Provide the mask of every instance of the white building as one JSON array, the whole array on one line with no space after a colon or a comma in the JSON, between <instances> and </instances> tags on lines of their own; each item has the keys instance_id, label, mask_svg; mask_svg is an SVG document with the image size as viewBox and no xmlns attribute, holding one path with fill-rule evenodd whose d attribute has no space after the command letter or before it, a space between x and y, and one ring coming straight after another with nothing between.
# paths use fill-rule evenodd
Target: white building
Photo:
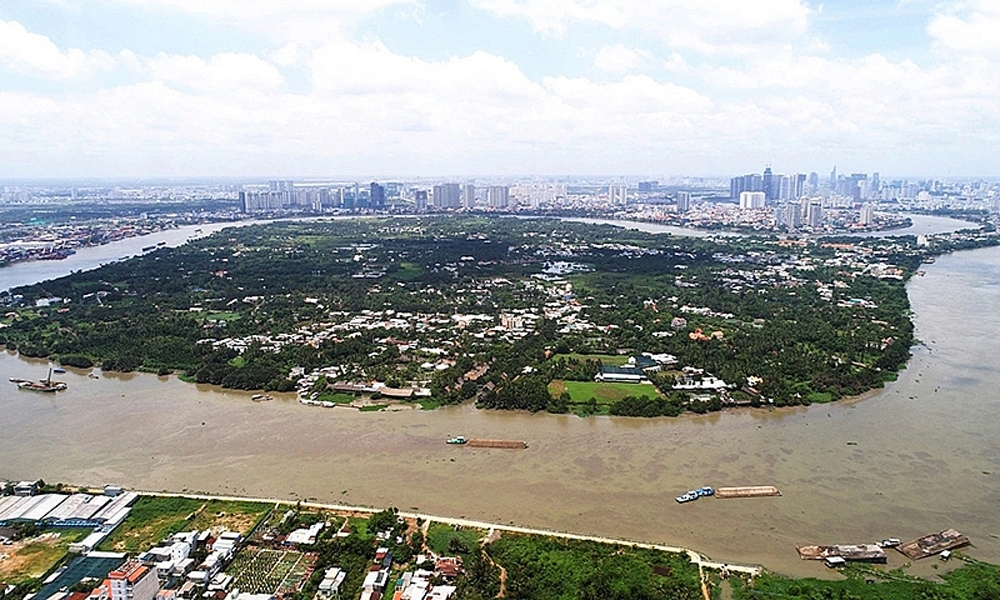
<instances>
[{"instance_id":1,"label":"white building","mask_svg":"<svg viewBox=\"0 0 1000 600\"><path fill-rule=\"evenodd\" d=\"M765 192L740 192L740 209L747 210L764 208L766 200Z\"/></svg>"}]
</instances>

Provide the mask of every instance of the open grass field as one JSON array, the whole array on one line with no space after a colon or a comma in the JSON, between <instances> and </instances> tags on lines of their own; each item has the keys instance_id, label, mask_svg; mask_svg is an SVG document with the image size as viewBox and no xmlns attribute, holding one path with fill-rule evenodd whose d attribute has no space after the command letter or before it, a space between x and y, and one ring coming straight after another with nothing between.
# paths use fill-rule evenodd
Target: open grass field
<instances>
[{"instance_id":1,"label":"open grass field","mask_svg":"<svg viewBox=\"0 0 1000 600\"><path fill-rule=\"evenodd\" d=\"M585 354L572 353L568 354L559 354L552 356L551 360L557 360L560 358L574 359L580 361L597 360L607 365L622 366L628 362L629 356L625 355L593 354Z\"/></svg>"},{"instance_id":2,"label":"open grass field","mask_svg":"<svg viewBox=\"0 0 1000 600\"><path fill-rule=\"evenodd\" d=\"M27 580L39 578L66 556L70 545L83 539L93 531L89 528L79 529L51 530L36 537L0 547L0 581L19 583Z\"/></svg>"},{"instance_id":3,"label":"open grass field","mask_svg":"<svg viewBox=\"0 0 1000 600\"><path fill-rule=\"evenodd\" d=\"M555 380L549 384L549 392L553 397L557 397L565 391L570 393L571 403L584 403L589 401L592 397L596 399L598 404L612 404L627 396L633 396L638 397L644 395L651 397L657 397L661 395L654 385L646 383L641 384L587 382Z\"/></svg>"},{"instance_id":4,"label":"open grass field","mask_svg":"<svg viewBox=\"0 0 1000 600\"><path fill-rule=\"evenodd\" d=\"M440 555L454 555L454 551L450 550L451 541L456 538L469 552L480 546L481 541L485 538L486 532L482 530L471 528L463 528L459 530L449 525L440 523L433 523L428 526L426 544L431 550Z\"/></svg>"},{"instance_id":5,"label":"open grass field","mask_svg":"<svg viewBox=\"0 0 1000 600\"><path fill-rule=\"evenodd\" d=\"M271 509L271 505L259 503L212 500L208 501L196 499L167 497L142 496L136 503L126 521L100 545L101 550L129 552L133 553L147 550L170 534L180 531L196 529L201 530L210 529L214 531L231 530L247 533L262 515Z\"/></svg>"}]
</instances>

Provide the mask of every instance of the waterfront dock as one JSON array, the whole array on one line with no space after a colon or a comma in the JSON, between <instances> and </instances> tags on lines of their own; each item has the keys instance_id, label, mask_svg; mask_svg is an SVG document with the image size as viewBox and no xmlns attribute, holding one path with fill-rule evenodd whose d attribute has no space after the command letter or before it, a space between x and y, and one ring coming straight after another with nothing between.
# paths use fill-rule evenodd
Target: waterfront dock
<instances>
[{"instance_id":1,"label":"waterfront dock","mask_svg":"<svg viewBox=\"0 0 1000 600\"><path fill-rule=\"evenodd\" d=\"M969 545L971 540L966 536L953 529L947 529L940 532L927 535L910 542L901 545L898 550L912 560L917 560L941 553L946 550L951 550Z\"/></svg>"},{"instance_id":2,"label":"waterfront dock","mask_svg":"<svg viewBox=\"0 0 1000 600\"><path fill-rule=\"evenodd\" d=\"M746 498L763 497L780 496L781 494L777 487L771 486L740 486L738 487L723 487L716 490L715 496L718 498Z\"/></svg>"},{"instance_id":3,"label":"waterfront dock","mask_svg":"<svg viewBox=\"0 0 1000 600\"><path fill-rule=\"evenodd\" d=\"M875 544L862 544L858 545L814 545L800 546L796 548L801 560L824 560L831 557L840 557L847 561L878 563L887 563L887 557L883 549Z\"/></svg>"}]
</instances>

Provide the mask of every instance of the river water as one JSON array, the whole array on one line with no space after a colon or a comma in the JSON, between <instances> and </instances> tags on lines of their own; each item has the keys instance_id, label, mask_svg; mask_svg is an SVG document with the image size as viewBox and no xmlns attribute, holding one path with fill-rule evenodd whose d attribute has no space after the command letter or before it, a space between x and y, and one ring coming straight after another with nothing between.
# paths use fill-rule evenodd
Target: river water
<instances>
[{"instance_id":1,"label":"river water","mask_svg":"<svg viewBox=\"0 0 1000 600\"><path fill-rule=\"evenodd\" d=\"M1000 358L995 341L1000 333L1000 247L944 256L908 285L921 345L899 380L868 400L783 410L742 410L673 419L590 418L483 411L465 405L437 410L370 413L302 406L289 398L254 404L247 395L141 374L88 378L83 371L65 374L70 389L55 396L17 391L7 377L44 377L48 363L0 354L0 477L88 483L118 483L145 489L276 496L420 510L433 514L687 546L723 561L758 563L785 574L824 576L822 564L798 560L794 546L809 543L863 543L886 537L911 538L952 526L972 537L972 556L1000 563ZM693 486L778 485L783 497L745 500L706 499L680 506L672 498ZM486 450L447 446L443 439L456 435L528 440L530 447L523 451ZM931 574L933 559L916 564L913 572ZM891 552L890 567L903 563Z\"/></svg>"}]
</instances>

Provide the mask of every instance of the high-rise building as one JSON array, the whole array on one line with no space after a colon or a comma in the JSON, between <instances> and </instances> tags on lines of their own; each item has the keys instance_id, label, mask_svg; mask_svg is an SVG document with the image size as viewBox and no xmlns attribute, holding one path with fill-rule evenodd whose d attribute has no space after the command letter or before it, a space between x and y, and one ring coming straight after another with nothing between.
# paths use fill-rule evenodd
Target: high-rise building
<instances>
[{"instance_id":1,"label":"high-rise building","mask_svg":"<svg viewBox=\"0 0 1000 600\"><path fill-rule=\"evenodd\" d=\"M747 210L764 208L766 203L766 196L764 192L742 192L740 195L740 209Z\"/></svg>"},{"instance_id":2,"label":"high-rise building","mask_svg":"<svg viewBox=\"0 0 1000 600\"><path fill-rule=\"evenodd\" d=\"M474 184L465 184L462 189L462 196L463 206L466 208L474 208L476 201L476 189Z\"/></svg>"},{"instance_id":3,"label":"high-rise building","mask_svg":"<svg viewBox=\"0 0 1000 600\"><path fill-rule=\"evenodd\" d=\"M739 199L741 193L745 191L755 192L756 191L763 191L763 179L761 175L757 174L751 174L732 178L730 185L730 198L735 199Z\"/></svg>"},{"instance_id":4,"label":"high-rise building","mask_svg":"<svg viewBox=\"0 0 1000 600\"><path fill-rule=\"evenodd\" d=\"M428 205L428 192L425 190L416 190L414 196L415 206L415 210L419 212L427 211Z\"/></svg>"},{"instance_id":5,"label":"high-rise building","mask_svg":"<svg viewBox=\"0 0 1000 600\"><path fill-rule=\"evenodd\" d=\"M502 185L494 185L487 188L487 203L490 208L507 208L509 204L509 187Z\"/></svg>"},{"instance_id":6,"label":"high-rise building","mask_svg":"<svg viewBox=\"0 0 1000 600\"><path fill-rule=\"evenodd\" d=\"M834 166L830 174L830 178L829 183L831 190L836 191L838 182L837 172L837 168L838 167Z\"/></svg>"},{"instance_id":7,"label":"high-rise building","mask_svg":"<svg viewBox=\"0 0 1000 600\"><path fill-rule=\"evenodd\" d=\"M370 196L369 207L376 210L385 208L386 198L385 187L373 181L370 185Z\"/></svg>"},{"instance_id":8,"label":"high-rise building","mask_svg":"<svg viewBox=\"0 0 1000 600\"><path fill-rule=\"evenodd\" d=\"M872 224L874 220L874 205L870 203L866 203L861 207L860 214L859 223L866 226Z\"/></svg>"},{"instance_id":9,"label":"high-rise building","mask_svg":"<svg viewBox=\"0 0 1000 600\"><path fill-rule=\"evenodd\" d=\"M610 204L625 204L627 201L627 189L625 185L617 186L613 184L608 187L608 199Z\"/></svg>"},{"instance_id":10,"label":"high-rise building","mask_svg":"<svg viewBox=\"0 0 1000 600\"><path fill-rule=\"evenodd\" d=\"M795 229L801 227L802 222L801 215L801 205L796 202L785 204L784 211L785 214L784 219L784 224L790 229Z\"/></svg>"},{"instance_id":11,"label":"high-rise building","mask_svg":"<svg viewBox=\"0 0 1000 600\"><path fill-rule=\"evenodd\" d=\"M809 181L810 193L814 194L818 191L819 185L819 175L815 172L811 172L809 176Z\"/></svg>"},{"instance_id":12,"label":"high-rise building","mask_svg":"<svg viewBox=\"0 0 1000 600\"><path fill-rule=\"evenodd\" d=\"M799 173L795 175L794 180L792 198L797 199L805 195L806 191L806 182L807 176L803 173Z\"/></svg>"},{"instance_id":13,"label":"high-rise building","mask_svg":"<svg viewBox=\"0 0 1000 600\"><path fill-rule=\"evenodd\" d=\"M435 208L454 209L461 207L461 188L459 184L455 183L448 183L433 186L433 204Z\"/></svg>"},{"instance_id":14,"label":"high-rise building","mask_svg":"<svg viewBox=\"0 0 1000 600\"><path fill-rule=\"evenodd\" d=\"M767 166L764 171L762 179L763 183L762 191L763 191L767 200L771 200L777 198L780 191L780 189L775 189L774 178L771 167Z\"/></svg>"},{"instance_id":15,"label":"high-rise building","mask_svg":"<svg viewBox=\"0 0 1000 600\"><path fill-rule=\"evenodd\" d=\"M676 198L677 206L677 212L686 212L690 210L691 200L691 196L690 192L683 191L679 191Z\"/></svg>"},{"instance_id":16,"label":"high-rise building","mask_svg":"<svg viewBox=\"0 0 1000 600\"><path fill-rule=\"evenodd\" d=\"M808 226L812 228L816 228L822 226L823 214L822 204L817 201L813 201L808 204L808 208L806 218Z\"/></svg>"}]
</instances>

